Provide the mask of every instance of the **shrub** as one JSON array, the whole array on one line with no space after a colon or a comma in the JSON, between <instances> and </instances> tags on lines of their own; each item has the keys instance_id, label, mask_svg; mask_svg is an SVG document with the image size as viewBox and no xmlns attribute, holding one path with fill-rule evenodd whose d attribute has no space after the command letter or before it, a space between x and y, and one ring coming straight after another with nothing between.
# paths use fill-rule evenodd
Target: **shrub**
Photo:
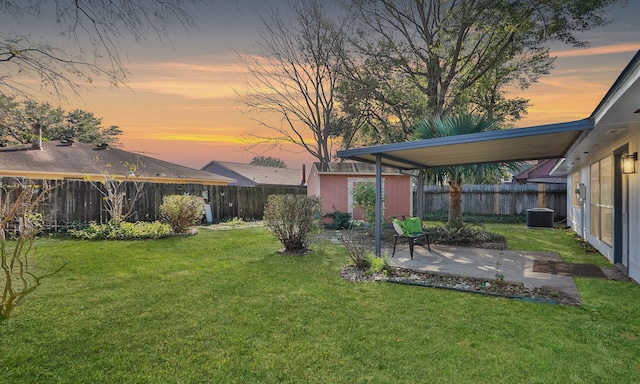
<instances>
[{"instance_id":1,"label":"shrub","mask_svg":"<svg viewBox=\"0 0 640 384\"><path fill-rule=\"evenodd\" d=\"M354 206L359 208L362 212L370 228L375 228L376 210L376 190L374 184L364 182L356 185L352 192L353 202L354 200ZM384 218L384 206L381 213Z\"/></svg>"},{"instance_id":2,"label":"shrub","mask_svg":"<svg viewBox=\"0 0 640 384\"><path fill-rule=\"evenodd\" d=\"M463 221L466 223L473 223L477 224L488 223L503 223L507 224L516 223L526 223L526 214L504 215L489 215L471 214L463 213ZM439 210L436 211L425 213L423 219L426 221L435 221L446 222L448 219L448 210Z\"/></svg>"},{"instance_id":3,"label":"shrub","mask_svg":"<svg viewBox=\"0 0 640 384\"><path fill-rule=\"evenodd\" d=\"M506 249L506 238L502 235L490 232L477 228L473 228L474 224L466 224L460 228L445 225L439 227L429 228L429 235L432 242L442 244L462 246L476 246L485 247L490 246L491 248Z\"/></svg>"},{"instance_id":4,"label":"shrub","mask_svg":"<svg viewBox=\"0 0 640 384\"><path fill-rule=\"evenodd\" d=\"M188 232L190 228L198 224L205 213L205 203L203 198L198 196L184 195L171 195L163 197L163 202L160 209L161 220L169 224L175 233L184 233Z\"/></svg>"},{"instance_id":5,"label":"shrub","mask_svg":"<svg viewBox=\"0 0 640 384\"><path fill-rule=\"evenodd\" d=\"M361 269L369 269L371 266L371 258L367 256L369 252L370 253L365 245L358 241L358 237L355 229L345 231L341 231L340 236L349 256L353 262L355 267Z\"/></svg>"},{"instance_id":6,"label":"shrub","mask_svg":"<svg viewBox=\"0 0 640 384\"><path fill-rule=\"evenodd\" d=\"M341 239L348 253L356 268L366 271L367 274L375 274L388 269L388 260L384 257L376 257L375 254L368 249L367 245L361 242L356 229L354 229L340 232Z\"/></svg>"},{"instance_id":7,"label":"shrub","mask_svg":"<svg viewBox=\"0 0 640 384\"><path fill-rule=\"evenodd\" d=\"M343 212L335 210L334 212L330 213L324 215L324 217L329 217L333 219L333 229L348 229L350 226L351 214L347 212Z\"/></svg>"},{"instance_id":8,"label":"shrub","mask_svg":"<svg viewBox=\"0 0 640 384\"><path fill-rule=\"evenodd\" d=\"M382 270L387 271L388 265L386 258L381 256L382 257L377 257L371 252L367 253L368 254L366 255L370 262L370 265L369 270L366 272L370 274L374 274L384 271Z\"/></svg>"},{"instance_id":9,"label":"shrub","mask_svg":"<svg viewBox=\"0 0 640 384\"><path fill-rule=\"evenodd\" d=\"M320 230L320 220L321 198L313 196L285 194L283 195L269 195L267 198L264 215L264 219L267 225L272 232L284 246L286 252L301 253L307 251L313 234Z\"/></svg>"},{"instance_id":10,"label":"shrub","mask_svg":"<svg viewBox=\"0 0 640 384\"><path fill-rule=\"evenodd\" d=\"M113 220L106 224L97 224L93 222L86 227L81 229L70 229L69 233L72 237L90 240L119 240L142 239L155 239L169 236L172 232L171 227L167 224L156 221L154 222L135 222L137 223L123 222L117 223Z\"/></svg>"}]
</instances>

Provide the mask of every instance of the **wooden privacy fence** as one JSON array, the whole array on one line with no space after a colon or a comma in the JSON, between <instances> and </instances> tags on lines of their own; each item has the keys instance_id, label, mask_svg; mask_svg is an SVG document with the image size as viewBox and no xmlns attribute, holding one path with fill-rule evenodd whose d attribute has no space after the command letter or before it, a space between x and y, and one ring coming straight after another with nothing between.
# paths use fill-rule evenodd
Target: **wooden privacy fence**
<instances>
[{"instance_id":1,"label":"wooden privacy fence","mask_svg":"<svg viewBox=\"0 0 640 384\"><path fill-rule=\"evenodd\" d=\"M135 203L133 220L153 221L160 218L159 208L165 195L188 195L202 196L210 207L213 221L218 221L230 219L237 217L246 220L255 220L262 219L267 196L273 194L301 194L306 195L306 187L252 187L230 186L216 186L196 184L170 184L144 183L143 194ZM100 223L106 223L110 218L105 208L104 195L96 188L103 188L100 183L92 183L81 180L34 180L20 179L21 183L40 185L48 184L52 188L50 197L43 202L38 209L44 216L44 223L47 228L54 228L67 226L76 223L87 223L93 221ZM17 181L15 178L0 178L1 186L15 185ZM133 182L127 182L128 193L127 198L133 196L134 186ZM6 198L0 189L0 200Z\"/></svg>"},{"instance_id":2,"label":"wooden privacy fence","mask_svg":"<svg viewBox=\"0 0 640 384\"><path fill-rule=\"evenodd\" d=\"M212 186L196 184L167 184L145 183L143 194L135 203L133 220L156 220L160 218L159 209L164 196L185 194L202 196L210 208L212 221L221 221L237 217L246 220L257 220L262 219L267 196L273 194L306 194L306 187L262 187ZM552 208L556 217L566 217L566 186L562 184L503 184L501 185L463 185L462 208L464 213L489 215L494 214L503 215L526 214L528 208ZM43 213L45 226L49 228L65 227L74 223L107 222L110 218L105 209L104 195L97 189L100 185L81 180L32 180L20 179L21 183L52 186L51 196L42 203L37 212ZM425 186L424 214L441 210L448 210L449 190L447 186ZM17 184L16 178L0 178L0 185L5 187ZM134 185L130 182L128 196L133 196ZM0 188L0 202L6 198Z\"/></svg>"},{"instance_id":3,"label":"wooden privacy fence","mask_svg":"<svg viewBox=\"0 0 640 384\"><path fill-rule=\"evenodd\" d=\"M462 213L488 215L494 214L503 215L526 214L528 208L549 208L553 210L555 217L566 217L567 191L565 184L503 184L499 185L463 185L462 204ZM442 210L448 210L449 198L449 186L425 186L424 194L424 211L422 217L426 213Z\"/></svg>"}]
</instances>

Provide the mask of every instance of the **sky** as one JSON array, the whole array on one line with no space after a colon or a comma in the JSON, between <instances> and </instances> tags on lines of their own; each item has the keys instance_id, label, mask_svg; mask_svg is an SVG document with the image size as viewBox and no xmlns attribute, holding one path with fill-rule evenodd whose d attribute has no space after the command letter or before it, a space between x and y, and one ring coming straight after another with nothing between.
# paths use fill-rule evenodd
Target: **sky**
<instances>
[{"instance_id":1,"label":"sky","mask_svg":"<svg viewBox=\"0 0 640 384\"><path fill-rule=\"evenodd\" d=\"M315 158L293 146L285 151L261 152L259 148L251 148L248 133L260 128L256 118L269 118L262 115L251 114L238 102L235 91L243 89L244 75L238 64L238 55L250 51L259 33L260 22L254 6L245 1L233 0L216 0L213 6L195 12L198 29L187 34L181 31L170 36L170 47L152 39L142 42L122 41L121 46L127 57L125 64L128 70L127 87L114 88L98 77L92 89L83 93L81 98L71 98L59 104L65 111L77 108L92 112L103 119L103 126L116 125L124 132L119 140L121 148L198 169L214 160L248 163L257 155L273 156L281 159L292 169L309 168ZM574 49L567 46L554 46L550 54L557 57L552 74L544 76L528 89L514 91L513 95L530 99L531 104L526 117L517 123L517 128L576 120L588 117L640 46L640 22L636 20L640 11L640 1L630 0L626 7L616 6L612 11L613 22L605 27L590 31L579 36L591 42L587 49ZM15 28L32 27L24 23Z\"/></svg>"}]
</instances>

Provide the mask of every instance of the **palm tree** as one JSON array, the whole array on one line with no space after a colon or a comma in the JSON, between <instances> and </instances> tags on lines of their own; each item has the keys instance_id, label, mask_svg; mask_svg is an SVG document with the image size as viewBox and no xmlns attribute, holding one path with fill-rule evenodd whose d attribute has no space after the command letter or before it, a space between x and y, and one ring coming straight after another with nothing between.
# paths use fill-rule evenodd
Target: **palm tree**
<instances>
[{"instance_id":1,"label":"palm tree","mask_svg":"<svg viewBox=\"0 0 640 384\"><path fill-rule=\"evenodd\" d=\"M462 228L463 224L462 209L462 186L464 181L480 182L480 179L491 175L502 174L514 167L504 163L492 163L488 164L480 164L431 168L425 170L425 180L430 180L441 185L449 184L449 201L448 226L457 229ZM442 118L437 116L429 119L422 120L417 126L414 133L414 139L419 140L467 134L494 131L501 129L493 119L486 117L480 117L469 114L450 115Z\"/></svg>"}]
</instances>

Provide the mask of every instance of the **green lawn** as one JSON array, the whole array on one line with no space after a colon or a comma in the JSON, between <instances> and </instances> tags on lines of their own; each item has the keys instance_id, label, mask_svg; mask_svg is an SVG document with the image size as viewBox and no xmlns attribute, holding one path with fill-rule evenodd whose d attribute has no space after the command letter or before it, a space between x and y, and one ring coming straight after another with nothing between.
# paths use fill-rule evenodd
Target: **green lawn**
<instances>
[{"instance_id":1,"label":"green lawn","mask_svg":"<svg viewBox=\"0 0 640 384\"><path fill-rule=\"evenodd\" d=\"M201 230L199 235L148 241L99 242L40 239L32 262L42 269L52 269L64 261L69 264L59 273L49 279L7 320L0 323L0 382L5 383L488 383L636 383L640 375L640 288L632 283L590 279L576 279L584 304L578 307L534 303L397 284L345 282L338 273L349 260L341 246L319 243L311 255L298 257L276 254L280 246L265 227L224 231ZM532 231L526 243L545 243L553 231ZM501 226L512 242L511 234L520 234L520 226ZM578 246L574 258L582 257ZM560 252L571 252L569 245Z\"/></svg>"},{"instance_id":2,"label":"green lawn","mask_svg":"<svg viewBox=\"0 0 640 384\"><path fill-rule=\"evenodd\" d=\"M551 229L545 228L533 229L527 228L526 224L486 224L487 230L504 235L507 239L508 249L557 252L563 258L565 262L578 263L588 263L603 266L610 265L607 259L593 249L591 252L585 252L585 248L580 242L576 240L576 235L569 229Z\"/></svg>"}]
</instances>

